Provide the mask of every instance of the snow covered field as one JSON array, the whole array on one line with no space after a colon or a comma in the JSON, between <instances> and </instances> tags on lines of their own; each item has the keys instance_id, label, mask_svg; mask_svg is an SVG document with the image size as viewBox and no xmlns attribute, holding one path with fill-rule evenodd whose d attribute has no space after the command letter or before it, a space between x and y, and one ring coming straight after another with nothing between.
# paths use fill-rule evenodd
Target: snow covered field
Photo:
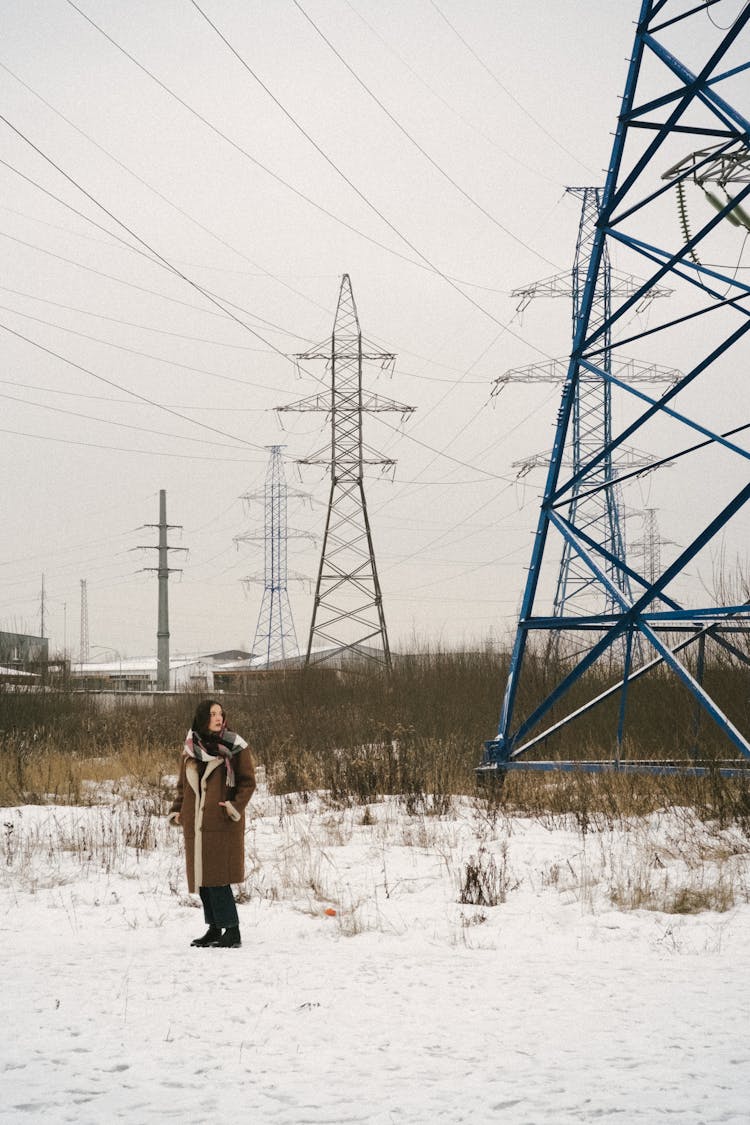
<instances>
[{"instance_id":1,"label":"snow covered field","mask_svg":"<svg viewBox=\"0 0 750 1125\"><path fill-rule=\"evenodd\" d=\"M750 1122L750 841L736 830L712 831L675 811L611 831L486 814L482 806L465 799L442 817L408 812L394 798L365 808L335 808L322 795L308 801L269 796L260 788L247 832L248 879L241 891L241 950L191 949L188 942L204 930L202 914L185 890L180 834L149 813L148 799L119 796L93 808L27 807L2 810L4 842L1 860L4 1042L0 1064L1 1122L218 1121L417 1123L728 1122ZM663 909L674 904L720 906L724 909L677 914ZM485 896L497 906L458 901Z\"/></svg>"}]
</instances>

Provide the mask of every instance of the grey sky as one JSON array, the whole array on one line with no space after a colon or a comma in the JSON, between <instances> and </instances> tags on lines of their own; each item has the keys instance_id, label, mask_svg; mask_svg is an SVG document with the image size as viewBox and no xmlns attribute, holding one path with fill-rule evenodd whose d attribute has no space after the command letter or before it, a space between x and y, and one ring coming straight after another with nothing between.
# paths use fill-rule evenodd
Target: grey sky
<instances>
[{"instance_id":1,"label":"grey sky","mask_svg":"<svg viewBox=\"0 0 750 1125\"><path fill-rule=\"evenodd\" d=\"M283 431L272 409L317 389L286 357L329 335L341 276L350 273L365 337L399 356L392 381L367 372L372 388L418 408L403 430L392 417L366 419L368 443L399 461L394 482L372 473L367 492L391 644L398 649L417 641L453 645L506 635L520 598L543 475L516 480L515 460L550 447L559 393L554 386L512 386L490 402L491 381L507 369L566 354L571 309L565 300L534 303L519 319L511 289L570 268L580 210L564 186L603 183L631 45L637 3L460 0L266 0L262 3L201 0L201 8L255 74L254 78L190 0L79 0L8 0L3 4L0 234L5 265L0 290L5 541L0 560L0 620L6 628L37 632L41 575L45 574L48 632L54 649L78 650L79 579L87 579L91 645L135 655L155 648L156 590L152 554L132 549L156 536L139 528L158 519L158 489L167 489L169 521L185 528L171 540L191 550L170 590L172 651L250 646L263 586L245 594L239 578L262 573L262 545L236 548L232 538L264 523L260 504L246 514L239 496L262 487L269 443L285 443L289 483L310 493L313 503L289 502L290 525L321 535L327 489L324 470L303 469L301 483L292 462L322 445L323 417L287 414ZM650 481L636 485L632 506L658 505L664 537L680 541L680 480L655 495ZM289 569L315 577L319 544L291 539ZM289 587L298 635L310 624L310 590ZM233 321L183 278L153 259L155 254L237 312ZM689 355L643 357L679 366ZM723 547L732 556L743 547L740 533ZM726 235L726 255L738 257L739 241ZM694 583L710 579L711 559ZM677 222L671 201L663 222Z\"/></svg>"}]
</instances>

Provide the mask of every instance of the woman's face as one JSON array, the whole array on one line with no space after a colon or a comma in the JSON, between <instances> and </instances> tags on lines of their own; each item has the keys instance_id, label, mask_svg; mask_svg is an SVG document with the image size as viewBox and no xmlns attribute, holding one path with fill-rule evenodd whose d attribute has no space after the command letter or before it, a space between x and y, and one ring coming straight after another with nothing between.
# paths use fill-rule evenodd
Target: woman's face
<instances>
[{"instance_id":1,"label":"woman's face","mask_svg":"<svg viewBox=\"0 0 750 1125\"><path fill-rule=\"evenodd\" d=\"M222 708L218 703L211 706L208 723L208 733L220 733L224 724L224 713Z\"/></svg>"}]
</instances>

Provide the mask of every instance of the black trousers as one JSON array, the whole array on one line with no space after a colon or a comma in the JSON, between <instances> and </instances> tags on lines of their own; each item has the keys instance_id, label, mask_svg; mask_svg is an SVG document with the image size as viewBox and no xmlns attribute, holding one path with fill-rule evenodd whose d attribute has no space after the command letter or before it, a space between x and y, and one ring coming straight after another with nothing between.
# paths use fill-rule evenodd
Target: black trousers
<instances>
[{"instance_id":1,"label":"black trousers","mask_svg":"<svg viewBox=\"0 0 750 1125\"><path fill-rule=\"evenodd\" d=\"M239 925L239 921L235 901L229 884L223 886L199 887L199 892L203 905L206 924L222 928L234 927Z\"/></svg>"}]
</instances>

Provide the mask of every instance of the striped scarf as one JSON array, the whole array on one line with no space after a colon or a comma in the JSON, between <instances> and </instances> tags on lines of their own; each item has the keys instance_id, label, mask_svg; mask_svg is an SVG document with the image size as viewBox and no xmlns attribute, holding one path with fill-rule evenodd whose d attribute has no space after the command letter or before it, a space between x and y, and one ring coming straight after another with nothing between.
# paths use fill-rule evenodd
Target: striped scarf
<instances>
[{"instance_id":1,"label":"striped scarf","mask_svg":"<svg viewBox=\"0 0 750 1125\"><path fill-rule=\"evenodd\" d=\"M216 738L203 738L195 731L189 730L186 737L183 750L183 756L205 763L219 757L223 758L227 773L227 787L232 789L235 785L235 776L232 758L249 745L239 735L224 728Z\"/></svg>"}]
</instances>

